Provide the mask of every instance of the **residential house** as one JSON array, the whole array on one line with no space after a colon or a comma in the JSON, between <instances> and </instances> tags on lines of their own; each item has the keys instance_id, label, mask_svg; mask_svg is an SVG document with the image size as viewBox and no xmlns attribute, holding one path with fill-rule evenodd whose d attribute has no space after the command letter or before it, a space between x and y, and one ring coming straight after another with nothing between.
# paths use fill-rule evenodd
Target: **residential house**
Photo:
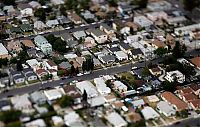
<instances>
[{"instance_id":1,"label":"residential house","mask_svg":"<svg viewBox=\"0 0 200 127\"><path fill-rule=\"evenodd\" d=\"M157 66L157 67L150 68L149 70L152 75L157 76L161 75L162 73L162 69L161 71L160 67Z\"/></svg>"},{"instance_id":2,"label":"residential house","mask_svg":"<svg viewBox=\"0 0 200 127\"><path fill-rule=\"evenodd\" d=\"M78 40L83 39L86 37L86 33L83 31L75 31L77 32L73 32L73 36Z\"/></svg>"},{"instance_id":3,"label":"residential house","mask_svg":"<svg viewBox=\"0 0 200 127\"><path fill-rule=\"evenodd\" d=\"M97 42L97 43L101 44L106 42L108 38L107 34L99 29L89 29L85 31L87 32L86 33L90 34Z\"/></svg>"},{"instance_id":4,"label":"residential house","mask_svg":"<svg viewBox=\"0 0 200 127\"><path fill-rule=\"evenodd\" d=\"M98 56L98 58L104 63L102 64L107 64L115 62L116 58L114 55L101 55L103 56Z\"/></svg>"},{"instance_id":5,"label":"residential house","mask_svg":"<svg viewBox=\"0 0 200 127\"><path fill-rule=\"evenodd\" d=\"M68 12L68 18L73 22L76 24L81 24L85 22L81 17L74 12Z\"/></svg>"},{"instance_id":6,"label":"residential house","mask_svg":"<svg viewBox=\"0 0 200 127\"><path fill-rule=\"evenodd\" d=\"M79 115L79 114L74 111L71 111L67 113L64 115L64 121L66 126L77 127L85 127L86 126L84 122L80 116Z\"/></svg>"},{"instance_id":7,"label":"residential house","mask_svg":"<svg viewBox=\"0 0 200 127\"><path fill-rule=\"evenodd\" d=\"M26 127L47 127L47 126L44 120L42 119L37 119L26 123L25 126Z\"/></svg>"},{"instance_id":8,"label":"residential house","mask_svg":"<svg viewBox=\"0 0 200 127\"><path fill-rule=\"evenodd\" d=\"M47 71L44 69L38 69L35 71L37 75L40 79L44 77L49 74L48 71Z\"/></svg>"},{"instance_id":9,"label":"residential house","mask_svg":"<svg viewBox=\"0 0 200 127\"><path fill-rule=\"evenodd\" d=\"M67 46L71 47L72 48L76 47L79 43L79 42L75 40L71 40L67 42Z\"/></svg>"},{"instance_id":10,"label":"residential house","mask_svg":"<svg viewBox=\"0 0 200 127\"><path fill-rule=\"evenodd\" d=\"M193 90L193 92L194 94L199 95L200 93L200 85L196 84L197 83L193 83L188 86Z\"/></svg>"},{"instance_id":11,"label":"residential house","mask_svg":"<svg viewBox=\"0 0 200 127\"><path fill-rule=\"evenodd\" d=\"M171 106L168 102L162 101L161 101L157 103L157 108L159 112L163 114L167 117L168 117L172 116L176 114L176 110L174 109L172 105Z\"/></svg>"},{"instance_id":12,"label":"residential house","mask_svg":"<svg viewBox=\"0 0 200 127\"><path fill-rule=\"evenodd\" d=\"M159 101L159 98L155 95L149 95L151 96L147 96L148 101L151 103L155 103Z\"/></svg>"},{"instance_id":13,"label":"residential house","mask_svg":"<svg viewBox=\"0 0 200 127\"><path fill-rule=\"evenodd\" d=\"M26 47L31 48L35 48L35 46L33 42L31 41L33 40L25 39L24 41L23 39L21 43Z\"/></svg>"},{"instance_id":14,"label":"residential house","mask_svg":"<svg viewBox=\"0 0 200 127\"><path fill-rule=\"evenodd\" d=\"M110 93L112 94L110 94L106 96L104 96L106 102L109 103L115 102L117 99L114 94Z\"/></svg>"},{"instance_id":15,"label":"residential house","mask_svg":"<svg viewBox=\"0 0 200 127\"><path fill-rule=\"evenodd\" d=\"M144 56L144 55L140 48L135 48L137 49L131 49L131 54L134 59L139 58L143 58Z\"/></svg>"},{"instance_id":16,"label":"residential house","mask_svg":"<svg viewBox=\"0 0 200 127\"><path fill-rule=\"evenodd\" d=\"M10 5L8 6L3 6L3 11L6 11L8 15L8 16L13 17L16 15L16 11L13 6L14 5Z\"/></svg>"},{"instance_id":17,"label":"residential house","mask_svg":"<svg viewBox=\"0 0 200 127\"><path fill-rule=\"evenodd\" d=\"M100 30L105 32L106 34L111 35L109 34L114 34L115 30L114 32L114 28L113 30L112 27L108 26L108 25L104 23L100 25Z\"/></svg>"},{"instance_id":18,"label":"residential house","mask_svg":"<svg viewBox=\"0 0 200 127\"><path fill-rule=\"evenodd\" d=\"M169 17L166 19L164 20L170 25L175 25L175 26L179 24L180 23L182 23L188 20L184 17L186 16L178 16L176 17Z\"/></svg>"},{"instance_id":19,"label":"residential house","mask_svg":"<svg viewBox=\"0 0 200 127\"><path fill-rule=\"evenodd\" d=\"M43 65L46 70L51 70L49 69L58 70L58 67L53 61L49 60L45 60L44 62L43 60Z\"/></svg>"},{"instance_id":20,"label":"residential house","mask_svg":"<svg viewBox=\"0 0 200 127\"><path fill-rule=\"evenodd\" d=\"M89 105L90 103L90 107L96 107L101 106L105 104L105 100L104 96L100 95L101 96L95 96L97 97L89 98L87 101Z\"/></svg>"},{"instance_id":21,"label":"residential house","mask_svg":"<svg viewBox=\"0 0 200 127\"><path fill-rule=\"evenodd\" d=\"M39 30L37 31L41 31L45 29L46 29L47 26L41 21L35 21L34 24L34 29Z\"/></svg>"},{"instance_id":22,"label":"residential house","mask_svg":"<svg viewBox=\"0 0 200 127\"><path fill-rule=\"evenodd\" d=\"M6 48L7 48L9 52L13 54L18 54L21 50L22 52L21 44L19 40L13 41L14 40L7 42Z\"/></svg>"},{"instance_id":23,"label":"residential house","mask_svg":"<svg viewBox=\"0 0 200 127\"><path fill-rule=\"evenodd\" d=\"M107 86L102 78L96 78L95 77L94 82L96 85L98 92L103 95L107 95L107 94L111 93L111 89L108 87Z\"/></svg>"},{"instance_id":24,"label":"residential house","mask_svg":"<svg viewBox=\"0 0 200 127\"><path fill-rule=\"evenodd\" d=\"M30 94L30 99L32 102L33 103L41 105L39 104L45 104L47 100L47 99L43 92L41 91L36 91Z\"/></svg>"},{"instance_id":25,"label":"residential house","mask_svg":"<svg viewBox=\"0 0 200 127\"><path fill-rule=\"evenodd\" d=\"M47 27L52 28L53 28L59 25L59 23L57 19L53 19L55 20L48 20L46 23Z\"/></svg>"},{"instance_id":26,"label":"residential house","mask_svg":"<svg viewBox=\"0 0 200 127\"><path fill-rule=\"evenodd\" d=\"M114 53L116 57L119 61L127 61L128 60L128 56L125 52L121 51L118 51Z\"/></svg>"},{"instance_id":27,"label":"residential house","mask_svg":"<svg viewBox=\"0 0 200 127\"><path fill-rule=\"evenodd\" d=\"M128 54L131 54L131 50L132 48L128 45L130 44L124 43L119 43L119 46L121 50Z\"/></svg>"},{"instance_id":28,"label":"residential house","mask_svg":"<svg viewBox=\"0 0 200 127\"><path fill-rule=\"evenodd\" d=\"M39 67L40 69L41 64L39 63L37 59L29 59L31 60L27 60L26 62L33 70L34 71L38 69Z\"/></svg>"},{"instance_id":29,"label":"residential house","mask_svg":"<svg viewBox=\"0 0 200 127\"><path fill-rule=\"evenodd\" d=\"M160 116L152 107L146 106L147 107L143 107L145 108L141 110L142 115L143 115L145 120L150 120L159 118Z\"/></svg>"},{"instance_id":30,"label":"residential house","mask_svg":"<svg viewBox=\"0 0 200 127\"><path fill-rule=\"evenodd\" d=\"M111 123L114 127L123 127L127 126L127 122L117 113L115 112L111 112L113 113L109 113L106 117L106 118L110 124Z\"/></svg>"},{"instance_id":31,"label":"residential house","mask_svg":"<svg viewBox=\"0 0 200 127\"><path fill-rule=\"evenodd\" d=\"M88 98L92 98L93 97L98 96L98 91L97 93L96 89L92 83L88 81L82 81L77 83L76 82L76 87L80 90L83 95L85 89L86 92L88 97Z\"/></svg>"},{"instance_id":32,"label":"residential house","mask_svg":"<svg viewBox=\"0 0 200 127\"><path fill-rule=\"evenodd\" d=\"M63 88L66 95L70 96L74 99L74 103L76 104L80 104L82 100L82 96L80 92L80 90L79 92L75 85L65 85Z\"/></svg>"},{"instance_id":33,"label":"residential house","mask_svg":"<svg viewBox=\"0 0 200 127\"><path fill-rule=\"evenodd\" d=\"M4 87L8 86L10 82L10 78L7 74L7 76L4 76L0 78L0 86L1 88Z\"/></svg>"},{"instance_id":34,"label":"residential house","mask_svg":"<svg viewBox=\"0 0 200 127\"><path fill-rule=\"evenodd\" d=\"M37 80L37 76L33 71L31 68L27 68L22 71L22 72L24 75L27 81L33 81Z\"/></svg>"},{"instance_id":35,"label":"residential house","mask_svg":"<svg viewBox=\"0 0 200 127\"><path fill-rule=\"evenodd\" d=\"M141 40L143 40L143 36L141 35L130 35L132 36L127 36L127 41L129 44L140 41Z\"/></svg>"},{"instance_id":36,"label":"residential house","mask_svg":"<svg viewBox=\"0 0 200 127\"><path fill-rule=\"evenodd\" d=\"M137 30L140 28L136 23L132 22L127 22L126 21L125 26L124 28L128 28L129 34L131 29L133 30L133 32L139 31Z\"/></svg>"},{"instance_id":37,"label":"residential house","mask_svg":"<svg viewBox=\"0 0 200 127\"><path fill-rule=\"evenodd\" d=\"M68 62L63 62L59 64L58 67L59 69L64 70L70 70L71 68L71 64Z\"/></svg>"},{"instance_id":38,"label":"residential house","mask_svg":"<svg viewBox=\"0 0 200 127\"><path fill-rule=\"evenodd\" d=\"M119 100L120 101L116 101L112 103L112 107L115 109L122 109L123 106L125 106L123 102Z\"/></svg>"},{"instance_id":39,"label":"residential house","mask_svg":"<svg viewBox=\"0 0 200 127\"><path fill-rule=\"evenodd\" d=\"M166 44L158 39L153 39L153 40L149 42L155 49L160 48L166 48L167 50L168 46Z\"/></svg>"},{"instance_id":40,"label":"residential house","mask_svg":"<svg viewBox=\"0 0 200 127\"><path fill-rule=\"evenodd\" d=\"M194 66L200 70L200 57L195 57L190 60L192 63L192 64L196 65Z\"/></svg>"},{"instance_id":41,"label":"residential house","mask_svg":"<svg viewBox=\"0 0 200 127\"><path fill-rule=\"evenodd\" d=\"M33 16L33 10L31 6L29 4L25 3L21 3L17 4L17 6L18 10L19 9L22 16Z\"/></svg>"},{"instance_id":42,"label":"residential house","mask_svg":"<svg viewBox=\"0 0 200 127\"><path fill-rule=\"evenodd\" d=\"M89 10L85 10L84 12L81 12L81 14L84 18L85 19L91 21L89 20L94 20L95 19L95 15L90 12Z\"/></svg>"},{"instance_id":43,"label":"residential house","mask_svg":"<svg viewBox=\"0 0 200 127\"><path fill-rule=\"evenodd\" d=\"M50 0L53 5L58 5L66 3L63 1L65 0Z\"/></svg>"},{"instance_id":44,"label":"residential house","mask_svg":"<svg viewBox=\"0 0 200 127\"><path fill-rule=\"evenodd\" d=\"M50 90L45 90L44 93L48 100L51 101L61 98L63 95L63 94L60 89L52 89Z\"/></svg>"},{"instance_id":45,"label":"residential house","mask_svg":"<svg viewBox=\"0 0 200 127\"><path fill-rule=\"evenodd\" d=\"M8 52L8 51L1 42L0 44L0 58L4 59L5 58L10 59L11 57Z\"/></svg>"},{"instance_id":46,"label":"residential house","mask_svg":"<svg viewBox=\"0 0 200 127\"><path fill-rule=\"evenodd\" d=\"M132 101L132 102L134 109L139 108L140 108L145 105L145 103L143 99L140 99L136 100Z\"/></svg>"},{"instance_id":47,"label":"residential house","mask_svg":"<svg viewBox=\"0 0 200 127\"><path fill-rule=\"evenodd\" d=\"M127 89L127 86L120 81L114 81L113 84L114 85L114 89L120 92L120 93L123 92L127 91L128 87Z\"/></svg>"},{"instance_id":48,"label":"residential house","mask_svg":"<svg viewBox=\"0 0 200 127\"><path fill-rule=\"evenodd\" d=\"M200 109L200 99L196 99L192 101L189 102L191 103L189 103L193 110L197 110Z\"/></svg>"},{"instance_id":49,"label":"residential house","mask_svg":"<svg viewBox=\"0 0 200 127\"><path fill-rule=\"evenodd\" d=\"M153 22L145 17L146 16L137 16L135 17L134 18L134 23L135 23L142 27L149 27L154 24L153 23Z\"/></svg>"},{"instance_id":50,"label":"residential house","mask_svg":"<svg viewBox=\"0 0 200 127\"><path fill-rule=\"evenodd\" d=\"M37 35L34 39L35 43L41 50L45 55L50 55L52 52L52 45L49 43L48 42L43 36L39 35Z\"/></svg>"},{"instance_id":51,"label":"residential house","mask_svg":"<svg viewBox=\"0 0 200 127\"><path fill-rule=\"evenodd\" d=\"M95 40L91 37L86 37L84 41L84 45L83 43L84 47L85 48L91 48L97 45L95 42Z\"/></svg>"},{"instance_id":52,"label":"residential house","mask_svg":"<svg viewBox=\"0 0 200 127\"><path fill-rule=\"evenodd\" d=\"M22 31L25 32L32 32L33 31L33 27L29 24L22 24L19 26Z\"/></svg>"},{"instance_id":53,"label":"residential house","mask_svg":"<svg viewBox=\"0 0 200 127\"><path fill-rule=\"evenodd\" d=\"M25 82L25 78L22 74L21 72L15 71L11 71L11 76L15 84L21 84Z\"/></svg>"},{"instance_id":54,"label":"residential house","mask_svg":"<svg viewBox=\"0 0 200 127\"><path fill-rule=\"evenodd\" d=\"M168 18L167 12L166 14L164 11L159 11L157 12L152 12L145 14L147 15L147 19L148 18L154 22L158 20L164 20Z\"/></svg>"},{"instance_id":55,"label":"residential house","mask_svg":"<svg viewBox=\"0 0 200 127\"><path fill-rule=\"evenodd\" d=\"M188 109L188 105L184 102L182 101L172 93L170 92L164 92L161 94L161 98L165 101L172 105L176 110L177 111L181 111L187 109Z\"/></svg>"},{"instance_id":56,"label":"residential house","mask_svg":"<svg viewBox=\"0 0 200 127\"><path fill-rule=\"evenodd\" d=\"M36 9L41 8L41 4L39 2L35 1L32 1L28 3L33 9Z\"/></svg>"},{"instance_id":57,"label":"residential house","mask_svg":"<svg viewBox=\"0 0 200 127\"><path fill-rule=\"evenodd\" d=\"M171 3L170 3L166 1L155 1L153 2L149 2L147 6L148 9L152 11L159 11L170 10L172 7Z\"/></svg>"},{"instance_id":58,"label":"residential house","mask_svg":"<svg viewBox=\"0 0 200 127\"><path fill-rule=\"evenodd\" d=\"M61 37L62 40L67 42L72 41L75 39L70 35L72 34L67 33L63 33L58 35L60 37Z\"/></svg>"},{"instance_id":59,"label":"residential house","mask_svg":"<svg viewBox=\"0 0 200 127\"><path fill-rule=\"evenodd\" d=\"M29 95L27 94L25 94L23 95L11 97L11 102L14 108L14 109L18 110L22 110L24 112L31 112L32 107L32 103L30 102L28 98L29 98Z\"/></svg>"},{"instance_id":60,"label":"residential house","mask_svg":"<svg viewBox=\"0 0 200 127\"><path fill-rule=\"evenodd\" d=\"M180 71L176 70L177 71L166 72L166 74L165 79L170 82L172 82L176 81L180 83L183 83L185 80L185 75L183 75Z\"/></svg>"},{"instance_id":61,"label":"residential house","mask_svg":"<svg viewBox=\"0 0 200 127\"><path fill-rule=\"evenodd\" d=\"M64 125L64 121L62 117L60 116L52 116L52 119L51 119L53 123L54 126L60 127Z\"/></svg>"}]
</instances>

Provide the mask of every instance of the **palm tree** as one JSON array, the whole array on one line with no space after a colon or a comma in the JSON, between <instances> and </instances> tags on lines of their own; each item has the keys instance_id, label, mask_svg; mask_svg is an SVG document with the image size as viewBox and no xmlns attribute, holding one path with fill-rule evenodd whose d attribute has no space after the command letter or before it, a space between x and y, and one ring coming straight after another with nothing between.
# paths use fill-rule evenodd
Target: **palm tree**
<instances>
[{"instance_id":1,"label":"palm tree","mask_svg":"<svg viewBox=\"0 0 200 127\"><path fill-rule=\"evenodd\" d=\"M146 66L146 48L148 47L147 44L144 44L145 52L145 68Z\"/></svg>"}]
</instances>

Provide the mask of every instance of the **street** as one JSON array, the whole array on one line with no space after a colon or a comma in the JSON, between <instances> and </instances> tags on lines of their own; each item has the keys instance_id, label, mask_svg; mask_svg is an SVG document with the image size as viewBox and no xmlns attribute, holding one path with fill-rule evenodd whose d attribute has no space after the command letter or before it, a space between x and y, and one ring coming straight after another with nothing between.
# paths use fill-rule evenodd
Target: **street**
<instances>
[{"instance_id":1,"label":"street","mask_svg":"<svg viewBox=\"0 0 200 127\"><path fill-rule=\"evenodd\" d=\"M182 121L181 120L179 124L179 122L172 125L166 126L169 127L188 127L186 126L191 127L200 127L200 117L196 117L198 118L190 118Z\"/></svg>"},{"instance_id":2,"label":"street","mask_svg":"<svg viewBox=\"0 0 200 127\"><path fill-rule=\"evenodd\" d=\"M118 73L127 71L131 70L131 68L132 66L143 67L145 66L145 63L143 62L139 63L139 62L137 63L133 63L135 64L131 65L131 63L125 64L127 65L117 66L113 66L109 68L105 69L107 70L103 69L94 71L93 72L92 74L84 75L79 77L75 77L62 80L60 78L60 80L44 83L45 84L40 83L28 86L25 86L20 88L16 88L12 89L7 92L4 92L0 93L0 99L5 98L11 96L18 95L22 94L29 93L36 91L37 91L42 88L55 87L60 85L60 83L64 83L66 84L74 80L90 80L94 78L99 77L101 75L106 75L106 74L110 75L114 74L113 75ZM156 64L162 60L163 59L159 58L152 61L151 62ZM149 62L150 61L147 61L147 66Z\"/></svg>"}]
</instances>

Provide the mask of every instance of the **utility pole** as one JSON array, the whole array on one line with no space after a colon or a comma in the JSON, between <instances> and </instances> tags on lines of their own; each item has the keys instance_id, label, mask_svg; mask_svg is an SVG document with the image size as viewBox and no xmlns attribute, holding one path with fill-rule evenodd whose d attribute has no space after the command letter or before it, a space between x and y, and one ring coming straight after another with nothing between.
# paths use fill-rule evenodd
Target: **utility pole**
<instances>
[{"instance_id":1,"label":"utility pole","mask_svg":"<svg viewBox=\"0 0 200 127\"><path fill-rule=\"evenodd\" d=\"M146 66L146 50L147 46L148 45L144 44L145 52L145 68Z\"/></svg>"}]
</instances>

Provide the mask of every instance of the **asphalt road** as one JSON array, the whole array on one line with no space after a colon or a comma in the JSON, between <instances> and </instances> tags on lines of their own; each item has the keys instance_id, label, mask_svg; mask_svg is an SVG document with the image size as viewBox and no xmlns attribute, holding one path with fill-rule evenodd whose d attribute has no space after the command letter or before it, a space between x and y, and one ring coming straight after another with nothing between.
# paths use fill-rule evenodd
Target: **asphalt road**
<instances>
[{"instance_id":1,"label":"asphalt road","mask_svg":"<svg viewBox=\"0 0 200 127\"><path fill-rule=\"evenodd\" d=\"M74 80L90 80L94 78L101 76L99 75L114 74L131 70L132 65L133 66L142 67L146 66L144 62L139 63L139 62L131 65L130 63L125 65L118 66L114 66L110 68L99 70L93 71L93 73L92 74L84 75L79 77L75 77L62 80L60 80L44 83L45 84L40 83L32 85L19 88L15 88L8 91L9 92L4 92L0 93L0 99L5 98L11 96L18 95L22 94L29 93L40 90L42 86L43 89L50 87L55 87L60 85L60 83L64 83L66 84ZM157 63L161 61L162 59L160 58L158 59L156 59L150 62L154 63ZM149 62L147 60L147 66Z\"/></svg>"},{"instance_id":2,"label":"asphalt road","mask_svg":"<svg viewBox=\"0 0 200 127\"><path fill-rule=\"evenodd\" d=\"M179 122L181 123L174 124L166 127L188 127L186 126L191 127L200 127L200 117L196 118L191 118L181 121Z\"/></svg>"}]
</instances>

